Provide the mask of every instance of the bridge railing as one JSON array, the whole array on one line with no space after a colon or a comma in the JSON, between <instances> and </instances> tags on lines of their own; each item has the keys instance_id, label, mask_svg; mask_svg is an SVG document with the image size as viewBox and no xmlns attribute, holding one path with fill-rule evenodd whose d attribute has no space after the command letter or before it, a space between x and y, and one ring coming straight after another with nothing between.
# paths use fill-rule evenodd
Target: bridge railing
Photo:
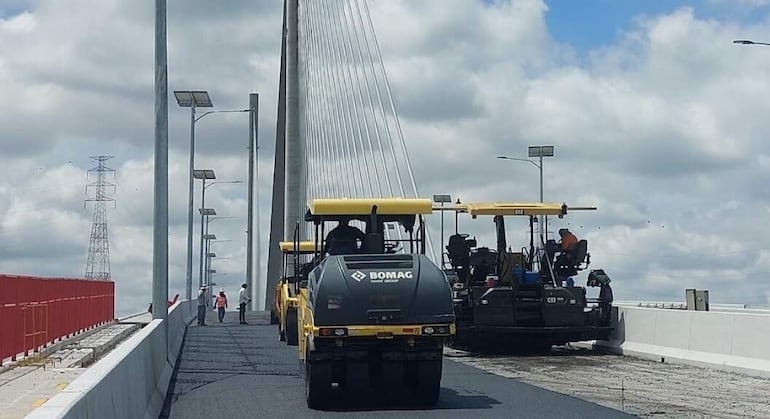
<instances>
[{"instance_id":1,"label":"bridge railing","mask_svg":"<svg viewBox=\"0 0 770 419\"><path fill-rule=\"evenodd\" d=\"M30 350L35 352L57 340L114 320L114 283L110 281L93 281L81 279L50 278L10 275L0 275L0 339L0 367L5 359L16 360L21 353L28 357Z\"/></svg>"}]
</instances>

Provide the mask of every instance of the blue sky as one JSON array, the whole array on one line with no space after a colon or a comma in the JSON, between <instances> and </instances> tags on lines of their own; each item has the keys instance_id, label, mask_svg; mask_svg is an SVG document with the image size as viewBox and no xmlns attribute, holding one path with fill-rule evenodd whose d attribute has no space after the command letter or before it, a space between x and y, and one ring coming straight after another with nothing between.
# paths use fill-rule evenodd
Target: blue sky
<instances>
[{"instance_id":1,"label":"blue sky","mask_svg":"<svg viewBox=\"0 0 770 419\"><path fill-rule=\"evenodd\" d=\"M29 5L26 0L2 0L0 3L0 19L7 18L7 17L16 15L27 9Z\"/></svg>"},{"instance_id":2,"label":"blue sky","mask_svg":"<svg viewBox=\"0 0 770 419\"><path fill-rule=\"evenodd\" d=\"M664 14L683 7L692 7L696 17L724 21L734 21L738 23L754 23L766 20L770 6L751 6L741 5L735 0L709 0L695 1L673 0L546 0L549 9L546 15L546 20L551 34L556 41L570 45L580 52L611 43L621 34L634 26L633 19L643 15L652 16Z\"/></svg>"}]
</instances>

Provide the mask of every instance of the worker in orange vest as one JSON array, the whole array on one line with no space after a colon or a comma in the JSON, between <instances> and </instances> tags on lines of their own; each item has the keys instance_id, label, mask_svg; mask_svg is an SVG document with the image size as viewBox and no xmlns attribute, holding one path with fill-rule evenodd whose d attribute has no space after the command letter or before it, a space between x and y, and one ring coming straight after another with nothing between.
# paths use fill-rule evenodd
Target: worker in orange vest
<instances>
[{"instance_id":1,"label":"worker in orange vest","mask_svg":"<svg viewBox=\"0 0 770 419\"><path fill-rule=\"evenodd\" d=\"M555 270L562 272L570 272L574 270L574 266L577 262L573 253L576 249L578 244L578 240L576 236L566 228L562 228L558 232L561 238L560 245L560 254L555 263Z\"/></svg>"},{"instance_id":2,"label":"worker in orange vest","mask_svg":"<svg viewBox=\"0 0 770 419\"><path fill-rule=\"evenodd\" d=\"M561 238L560 245L561 243L561 252L564 253L572 252L576 247L578 243L577 237L566 228L559 229L559 234Z\"/></svg>"},{"instance_id":3,"label":"worker in orange vest","mask_svg":"<svg viewBox=\"0 0 770 419\"><path fill-rule=\"evenodd\" d=\"M225 314L225 309L228 308L227 298L225 294L224 289L220 289L219 293L216 297L216 306L218 311L218 315L219 323L223 323L224 318Z\"/></svg>"}]
</instances>

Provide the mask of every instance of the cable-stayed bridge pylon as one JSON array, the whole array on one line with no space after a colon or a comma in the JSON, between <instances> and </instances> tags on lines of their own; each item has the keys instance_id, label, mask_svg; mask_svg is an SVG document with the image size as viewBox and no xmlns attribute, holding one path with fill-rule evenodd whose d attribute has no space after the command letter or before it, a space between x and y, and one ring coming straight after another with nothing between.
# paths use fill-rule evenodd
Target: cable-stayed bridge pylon
<instances>
[{"instance_id":1,"label":"cable-stayed bridge pylon","mask_svg":"<svg viewBox=\"0 0 770 419\"><path fill-rule=\"evenodd\" d=\"M419 197L418 190L375 30L366 0L285 0L276 153L267 285L269 291L276 285L281 263L277 245L279 241L291 238L298 223L306 238L310 228L302 221L307 201L316 198ZM427 239L429 253L433 253L431 239ZM278 155L286 156L280 161Z\"/></svg>"}]
</instances>

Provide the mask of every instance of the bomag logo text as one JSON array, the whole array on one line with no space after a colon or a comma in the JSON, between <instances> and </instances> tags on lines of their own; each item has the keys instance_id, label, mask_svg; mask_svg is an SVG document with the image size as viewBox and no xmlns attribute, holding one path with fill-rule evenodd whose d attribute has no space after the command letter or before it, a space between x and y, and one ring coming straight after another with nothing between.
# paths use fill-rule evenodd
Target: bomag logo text
<instances>
[{"instance_id":1,"label":"bomag logo text","mask_svg":"<svg viewBox=\"0 0 770 419\"><path fill-rule=\"evenodd\" d=\"M413 272L405 272L401 271L399 272L369 272L369 276L370 280L377 280L398 279L413 279Z\"/></svg>"}]
</instances>

